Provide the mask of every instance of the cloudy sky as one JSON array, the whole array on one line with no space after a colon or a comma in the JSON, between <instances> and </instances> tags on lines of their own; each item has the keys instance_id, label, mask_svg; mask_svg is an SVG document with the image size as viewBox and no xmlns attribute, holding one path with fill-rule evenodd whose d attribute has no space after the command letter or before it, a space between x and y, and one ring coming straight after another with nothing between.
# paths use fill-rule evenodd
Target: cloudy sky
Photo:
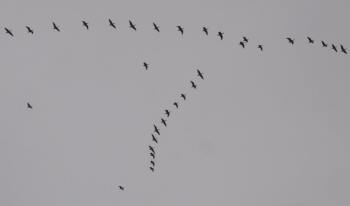
<instances>
[{"instance_id":1,"label":"cloudy sky","mask_svg":"<svg viewBox=\"0 0 350 206\"><path fill-rule=\"evenodd\" d=\"M15 0L1 0L0 15L0 54L1 58L0 77L0 205L13 206L89 206L142 205L146 206L211 205L270 206L292 205L345 206L350 204L350 139L349 56L320 46L323 39L329 44L343 45L350 49L350 30L348 26L350 1L300 0L289 1L271 0L259 1L235 0L121 1ZM149 169L148 144L156 148L156 164L154 174ZM153 123L160 127L159 145L152 144ZM166 128L159 123L167 108L171 114ZM243 50L238 44L245 35L250 40ZM137 33L128 27L128 19L136 23ZM90 27L89 32L82 27L81 20L87 21ZM116 23L116 30L108 26L108 17ZM210 28L208 37L201 31L202 25ZM160 26L160 33L153 31L152 21ZM25 25L33 27L34 35L27 34ZM52 28L53 20L62 31L56 33ZM196 73L197 68L204 73L205 79L201 80ZM295 39L295 45L290 45L285 38L290 36ZM184 27L183 37L176 29L177 24ZM315 44L307 44L307 35L315 39ZM192 79L198 86L196 91L189 86ZM15 37L7 35L3 27L9 28ZM217 35L218 30L225 33L222 42ZM259 43L265 45L262 53L256 48ZM143 61L150 64L148 71L143 68ZM180 93L186 93L186 101L180 100ZM178 110L172 104L175 100L180 103ZM32 103L33 109L27 109L26 102ZM117 185L123 185L126 190L120 191Z\"/></svg>"}]
</instances>

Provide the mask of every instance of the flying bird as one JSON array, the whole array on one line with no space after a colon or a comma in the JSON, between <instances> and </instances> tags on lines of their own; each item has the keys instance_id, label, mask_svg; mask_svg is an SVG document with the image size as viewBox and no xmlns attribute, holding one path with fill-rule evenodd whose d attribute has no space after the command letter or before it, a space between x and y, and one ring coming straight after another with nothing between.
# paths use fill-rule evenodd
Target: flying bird
<instances>
[{"instance_id":1,"label":"flying bird","mask_svg":"<svg viewBox=\"0 0 350 206\"><path fill-rule=\"evenodd\" d=\"M33 34L35 32L28 26L26 26L27 32Z\"/></svg>"},{"instance_id":2,"label":"flying bird","mask_svg":"<svg viewBox=\"0 0 350 206\"><path fill-rule=\"evenodd\" d=\"M165 127L167 126L166 119L165 121L162 117L161 122Z\"/></svg>"},{"instance_id":3,"label":"flying bird","mask_svg":"<svg viewBox=\"0 0 350 206\"><path fill-rule=\"evenodd\" d=\"M202 27L202 31L207 35L208 35L208 28L206 27Z\"/></svg>"},{"instance_id":4,"label":"flying bird","mask_svg":"<svg viewBox=\"0 0 350 206\"><path fill-rule=\"evenodd\" d=\"M191 82L191 87L195 89L197 88L197 86L193 81L189 81Z\"/></svg>"},{"instance_id":5,"label":"flying bird","mask_svg":"<svg viewBox=\"0 0 350 206\"><path fill-rule=\"evenodd\" d=\"M313 44L314 42L314 40L312 38L308 37L307 38L309 43Z\"/></svg>"},{"instance_id":6,"label":"flying bird","mask_svg":"<svg viewBox=\"0 0 350 206\"><path fill-rule=\"evenodd\" d=\"M337 48L333 43L332 45L332 49L336 52L338 52Z\"/></svg>"},{"instance_id":7,"label":"flying bird","mask_svg":"<svg viewBox=\"0 0 350 206\"><path fill-rule=\"evenodd\" d=\"M183 27L182 27L178 25L177 27L179 32L183 35L184 34L184 30Z\"/></svg>"},{"instance_id":8,"label":"flying bird","mask_svg":"<svg viewBox=\"0 0 350 206\"><path fill-rule=\"evenodd\" d=\"M155 159L155 154L151 152L152 153L149 153L152 158Z\"/></svg>"},{"instance_id":9,"label":"flying bird","mask_svg":"<svg viewBox=\"0 0 350 206\"><path fill-rule=\"evenodd\" d=\"M158 143L158 141L154 135L153 133L152 135L152 141L155 141L153 142Z\"/></svg>"},{"instance_id":10,"label":"flying bird","mask_svg":"<svg viewBox=\"0 0 350 206\"><path fill-rule=\"evenodd\" d=\"M155 162L152 160L150 162L154 168L155 165Z\"/></svg>"},{"instance_id":11,"label":"flying bird","mask_svg":"<svg viewBox=\"0 0 350 206\"><path fill-rule=\"evenodd\" d=\"M13 37L14 36L12 32L12 31L5 27L6 28L4 28L6 33Z\"/></svg>"},{"instance_id":12,"label":"flying bird","mask_svg":"<svg viewBox=\"0 0 350 206\"><path fill-rule=\"evenodd\" d=\"M258 47L262 52L263 50L263 46L262 45L258 45Z\"/></svg>"},{"instance_id":13,"label":"flying bird","mask_svg":"<svg viewBox=\"0 0 350 206\"><path fill-rule=\"evenodd\" d=\"M152 166L149 167L152 172L154 172L154 167L150 167Z\"/></svg>"},{"instance_id":14,"label":"flying bird","mask_svg":"<svg viewBox=\"0 0 350 206\"><path fill-rule=\"evenodd\" d=\"M241 48L245 48L245 45L243 41L240 41L239 45L243 47Z\"/></svg>"},{"instance_id":15,"label":"flying bird","mask_svg":"<svg viewBox=\"0 0 350 206\"><path fill-rule=\"evenodd\" d=\"M177 102L174 102L173 105L177 108L179 108L179 106Z\"/></svg>"},{"instance_id":16,"label":"flying bird","mask_svg":"<svg viewBox=\"0 0 350 206\"><path fill-rule=\"evenodd\" d=\"M327 47L329 45L323 41L321 41L323 47Z\"/></svg>"},{"instance_id":17,"label":"flying bird","mask_svg":"<svg viewBox=\"0 0 350 206\"><path fill-rule=\"evenodd\" d=\"M202 79L204 79L203 73L199 70L197 68L197 75Z\"/></svg>"},{"instance_id":18,"label":"flying bird","mask_svg":"<svg viewBox=\"0 0 350 206\"><path fill-rule=\"evenodd\" d=\"M149 146L149 150L153 153L155 154L155 151L153 147L151 146Z\"/></svg>"},{"instance_id":19,"label":"flying bird","mask_svg":"<svg viewBox=\"0 0 350 206\"><path fill-rule=\"evenodd\" d=\"M154 125L154 130L159 136L160 134L159 130L156 125Z\"/></svg>"},{"instance_id":20,"label":"flying bird","mask_svg":"<svg viewBox=\"0 0 350 206\"><path fill-rule=\"evenodd\" d=\"M118 186L120 190L124 191L124 187L120 185Z\"/></svg>"},{"instance_id":21,"label":"flying bird","mask_svg":"<svg viewBox=\"0 0 350 206\"><path fill-rule=\"evenodd\" d=\"M28 102L27 103L27 108L29 109L33 109L32 105Z\"/></svg>"},{"instance_id":22,"label":"flying bird","mask_svg":"<svg viewBox=\"0 0 350 206\"><path fill-rule=\"evenodd\" d=\"M294 39L293 39L289 37L285 38L287 39L289 43L293 45L294 43Z\"/></svg>"},{"instance_id":23,"label":"flying bird","mask_svg":"<svg viewBox=\"0 0 350 206\"><path fill-rule=\"evenodd\" d=\"M88 31L89 27L89 26L87 22L83 20L82 19L82 24Z\"/></svg>"},{"instance_id":24,"label":"flying bird","mask_svg":"<svg viewBox=\"0 0 350 206\"><path fill-rule=\"evenodd\" d=\"M182 93L180 96L185 100L186 100L186 95Z\"/></svg>"},{"instance_id":25,"label":"flying bird","mask_svg":"<svg viewBox=\"0 0 350 206\"><path fill-rule=\"evenodd\" d=\"M135 25L130 19L129 21L129 27L135 31L137 30Z\"/></svg>"},{"instance_id":26,"label":"flying bird","mask_svg":"<svg viewBox=\"0 0 350 206\"><path fill-rule=\"evenodd\" d=\"M52 22L53 28L55 30L59 32L60 32L60 30L58 26L57 26L55 22Z\"/></svg>"},{"instance_id":27,"label":"flying bird","mask_svg":"<svg viewBox=\"0 0 350 206\"><path fill-rule=\"evenodd\" d=\"M223 39L223 32L219 31L218 34L218 35L222 41Z\"/></svg>"},{"instance_id":28,"label":"flying bird","mask_svg":"<svg viewBox=\"0 0 350 206\"><path fill-rule=\"evenodd\" d=\"M159 32L160 32L159 27L156 23L153 22L153 26L156 31Z\"/></svg>"},{"instance_id":29,"label":"flying bird","mask_svg":"<svg viewBox=\"0 0 350 206\"><path fill-rule=\"evenodd\" d=\"M145 68L145 70L149 70L148 69L149 64L145 62L144 61L143 65Z\"/></svg>"},{"instance_id":30,"label":"flying bird","mask_svg":"<svg viewBox=\"0 0 350 206\"><path fill-rule=\"evenodd\" d=\"M115 23L110 19L108 19L109 23L109 25L115 29L116 29Z\"/></svg>"},{"instance_id":31,"label":"flying bird","mask_svg":"<svg viewBox=\"0 0 350 206\"><path fill-rule=\"evenodd\" d=\"M168 118L170 116L170 112L167 108L165 111L165 113L167 116Z\"/></svg>"},{"instance_id":32,"label":"flying bird","mask_svg":"<svg viewBox=\"0 0 350 206\"><path fill-rule=\"evenodd\" d=\"M340 47L341 45L341 51L345 54L347 54L347 51L345 47L341 44Z\"/></svg>"},{"instance_id":33,"label":"flying bird","mask_svg":"<svg viewBox=\"0 0 350 206\"><path fill-rule=\"evenodd\" d=\"M248 38L244 36L243 37L243 41L247 43L248 43Z\"/></svg>"}]
</instances>

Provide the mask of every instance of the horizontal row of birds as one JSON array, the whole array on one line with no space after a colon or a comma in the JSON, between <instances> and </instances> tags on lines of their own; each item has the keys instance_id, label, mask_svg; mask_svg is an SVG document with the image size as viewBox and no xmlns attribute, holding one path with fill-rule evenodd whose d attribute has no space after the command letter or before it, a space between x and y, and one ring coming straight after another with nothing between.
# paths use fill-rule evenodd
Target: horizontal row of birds
<instances>
[{"instance_id":1,"label":"horizontal row of birds","mask_svg":"<svg viewBox=\"0 0 350 206\"><path fill-rule=\"evenodd\" d=\"M338 46L334 44L329 45L333 51L338 52L338 51L340 47L340 52L346 54L348 53L346 48L341 44ZM249 40L247 37L243 36L243 40L239 42L239 45L243 48L245 48ZM114 29L117 29L116 23L111 19L109 17L108 21L108 25ZM61 30L60 26L59 26L54 22L52 22L52 29L58 32L62 31ZM90 28L88 21L82 20L81 23L83 27L87 30L91 29ZM137 28L135 23L130 20L129 21L129 26L131 30L137 31ZM184 27L180 25L177 25L176 27L178 31L181 35L184 35ZM159 25L154 22L152 23L153 27L153 28L156 32L160 32L160 28ZM204 26L203 25L202 30L202 31L205 35L209 36L209 31L208 27ZM221 41L222 40L224 39L224 32L218 30L217 35ZM8 28L4 27L5 32L12 37L14 37L14 33ZM33 34L34 34L34 29L31 27L27 25L25 27L28 33ZM291 37L287 37L286 39L290 44L294 45L295 41L296 40ZM306 37L307 41L311 44L313 44L316 42L310 37ZM260 43L257 47L260 51L264 51L264 46ZM322 47L328 47L328 43L322 40L321 43Z\"/></svg>"},{"instance_id":2,"label":"horizontal row of birds","mask_svg":"<svg viewBox=\"0 0 350 206\"><path fill-rule=\"evenodd\" d=\"M156 151L154 146L150 145L148 145L149 153L150 157L151 157L149 169L150 169L150 171L154 172L156 164L155 163L156 155ZM153 126L154 130L151 135L152 139L151 141L155 144L158 144L158 139L160 135L160 127L155 124ZM165 127L167 127L167 121L170 117L171 112L169 109L165 109L164 113L165 115L165 117L161 117L160 119L160 123ZM203 80L204 78L203 73L199 70L197 68L197 76L201 79ZM197 87L196 83L192 80L190 82L192 90L193 89L197 89ZM180 97L184 102L186 99L186 94L181 92ZM177 110L179 107L179 101L175 101L173 104L173 105Z\"/></svg>"}]
</instances>

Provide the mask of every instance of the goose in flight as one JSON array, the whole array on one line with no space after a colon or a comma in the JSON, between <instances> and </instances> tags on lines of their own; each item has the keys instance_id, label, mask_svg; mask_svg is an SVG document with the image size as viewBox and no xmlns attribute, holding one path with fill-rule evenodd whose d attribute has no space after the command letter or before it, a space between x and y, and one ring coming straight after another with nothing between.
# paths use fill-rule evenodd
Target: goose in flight
<instances>
[{"instance_id":1,"label":"goose in flight","mask_svg":"<svg viewBox=\"0 0 350 206\"><path fill-rule=\"evenodd\" d=\"M154 167L155 166L155 162L152 160L151 159L150 164Z\"/></svg>"},{"instance_id":2,"label":"goose in flight","mask_svg":"<svg viewBox=\"0 0 350 206\"><path fill-rule=\"evenodd\" d=\"M165 111L165 113L167 116L168 118L170 116L170 112L167 108Z\"/></svg>"},{"instance_id":3,"label":"goose in flight","mask_svg":"<svg viewBox=\"0 0 350 206\"><path fill-rule=\"evenodd\" d=\"M114 22L110 19L108 19L109 23L109 25L115 29L116 29L116 26Z\"/></svg>"},{"instance_id":4,"label":"goose in flight","mask_svg":"<svg viewBox=\"0 0 350 206\"><path fill-rule=\"evenodd\" d=\"M183 36L184 32L183 26L182 28L179 24L177 27L179 32L180 32Z\"/></svg>"},{"instance_id":5,"label":"goose in flight","mask_svg":"<svg viewBox=\"0 0 350 206\"><path fill-rule=\"evenodd\" d=\"M27 108L29 109L33 109L32 105L28 102L27 103Z\"/></svg>"},{"instance_id":6,"label":"goose in flight","mask_svg":"<svg viewBox=\"0 0 350 206\"><path fill-rule=\"evenodd\" d=\"M165 119L161 118L161 122L166 128L167 126L167 124Z\"/></svg>"},{"instance_id":7,"label":"goose in flight","mask_svg":"<svg viewBox=\"0 0 350 206\"><path fill-rule=\"evenodd\" d=\"M130 28L134 30L135 32L137 30L135 24L130 20L129 19L129 24Z\"/></svg>"},{"instance_id":8,"label":"goose in flight","mask_svg":"<svg viewBox=\"0 0 350 206\"><path fill-rule=\"evenodd\" d=\"M177 102L174 102L173 105L177 108L179 108L179 106Z\"/></svg>"},{"instance_id":9,"label":"goose in flight","mask_svg":"<svg viewBox=\"0 0 350 206\"><path fill-rule=\"evenodd\" d=\"M158 143L158 141L154 135L153 133L152 135L152 141L155 141L153 142Z\"/></svg>"},{"instance_id":10,"label":"goose in flight","mask_svg":"<svg viewBox=\"0 0 350 206\"><path fill-rule=\"evenodd\" d=\"M149 167L152 172L154 172L154 167L150 167L152 166Z\"/></svg>"},{"instance_id":11,"label":"goose in flight","mask_svg":"<svg viewBox=\"0 0 350 206\"><path fill-rule=\"evenodd\" d=\"M248 43L248 38L244 36L243 37L243 41L247 43Z\"/></svg>"},{"instance_id":12,"label":"goose in flight","mask_svg":"<svg viewBox=\"0 0 350 206\"><path fill-rule=\"evenodd\" d=\"M208 28L206 27L202 27L202 31L207 35L208 35Z\"/></svg>"},{"instance_id":13,"label":"goose in flight","mask_svg":"<svg viewBox=\"0 0 350 206\"><path fill-rule=\"evenodd\" d=\"M83 20L82 19L82 24L88 31L89 27L89 26L87 22Z\"/></svg>"},{"instance_id":14,"label":"goose in flight","mask_svg":"<svg viewBox=\"0 0 350 206\"><path fill-rule=\"evenodd\" d=\"M28 26L26 26L27 32L33 34L35 32Z\"/></svg>"},{"instance_id":15,"label":"goose in flight","mask_svg":"<svg viewBox=\"0 0 350 206\"><path fill-rule=\"evenodd\" d=\"M294 39L293 39L289 37L285 38L287 39L289 43L293 45L294 43Z\"/></svg>"},{"instance_id":16,"label":"goose in flight","mask_svg":"<svg viewBox=\"0 0 350 206\"><path fill-rule=\"evenodd\" d=\"M60 32L60 30L58 26L57 26L55 22L52 22L53 28L55 30L59 32Z\"/></svg>"},{"instance_id":17,"label":"goose in flight","mask_svg":"<svg viewBox=\"0 0 350 206\"><path fill-rule=\"evenodd\" d=\"M345 47L341 44L340 47L341 47L341 51L345 54L347 54L347 51Z\"/></svg>"},{"instance_id":18,"label":"goose in flight","mask_svg":"<svg viewBox=\"0 0 350 206\"><path fill-rule=\"evenodd\" d=\"M197 86L193 81L189 81L191 82L191 86L194 90L195 88L196 90Z\"/></svg>"},{"instance_id":19,"label":"goose in flight","mask_svg":"<svg viewBox=\"0 0 350 206\"><path fill-rule=\"evenodd\" d=\"M186 95L182 93L180 96L185 100L186 100Z\"/></svg>"},{"instance_id":20,"label":"goose in flight","mask_svg":"<svg viewBox=\"0 0 350 206\"><path fill-rule=\"evenodd\" d=\"M314 41L311 37L307 37L309 43L312 44L314 43Z\"/></svg>"},{"instance_id":21,"label":"goose in flight","mask_svg":"<svg viewBox=\"0 0 350 206\"><path fill-rule=\"evenodd\" d=\"M143 65L145 68L145 70L149 70L148 69L149 64L145 62L144 61Z\"/></svg>"},{"instance_id":22,"label":"goose in flight","mask_svg":"<svg viewBox=\"0 0 350 206\"><path fill-rule=\"evenodd\" d=\"M241 48L245 48L245 45L243 41L240 41L239 45L243 47Z\"/></svg>"},{"instance_id":23,"label":"goose in flight","mask_svg":"<svg viewBox=\"0 0 350 206\"><path fill-rule=\"evenodd\" d=\"M223 32L219 31L218 34L218 35L222 41L223 39Z\"/></svg>"},{"instance_id":24,"label":"goose in flight","mask_svg":"<svg viewBox=\"0 0 350 206\"><path fill-rule=\"evenodd\" d=\"M327 47L328 45L326 42L322 41L321 40L322 46L323 47Z\"/></svg>"},{"instance_id":25,"label":"goose in flight","mask_svg":"<svg viewBox=\"0 0 350 206\"><path fill-rule=\"evenodd\" d=\"M262 45L258 45L258 50L259 48L262 52L263 50L263 46Z\"/></svg>"},{"instance_id":26,"label":"goose in flight","mask_svg":"<svg viewBox=\"0 0 350 206\"><path fill-rule=\"evenodd\" d=\"M153 22L153 26L156 31L159 32L160 32L159 27L156 23Z\"/></svg>"},{"instance_id":27,"label":"goose in flight","mask_svg":"<svg viewBox=\"0 0 350 206\"><path fill-rule=\"evenodd\" d=\"M149 146L149 150L153 153L155 154L155 151L153 147L151 146Z\"/></svg>"},{"instance_id":28,"label":"goose in flight","mask_svg":"<svg viewBox=\"0 0 350 206\"><path fill-rule=\"evenodd\" d=\"M4 28L6 33L13 37L14 36L11 30L5 27L6 28Z\"/></svg>"},{"instance_id":29,"label":"goose in flight","mask_svg":"<svg viewBox=\"0 0 350 206\"><path fill-rule=\"evenodd\" d=\"M154 125L154 130L159 136L160 134L159 130L156 125Z\"/></svg>"},{"instance_id":30,"label":"goose in flight","mask_svg":"<svg viewBox=\"0 0 350 206\"><path fill-rule=\"evenodd\" d=\"M155 154L151 152L152 153L149 153L152 158L155 159Z\"/></svg>"},{"instance_id":31,"label":"goose in flight","mask_svg":"<svg viewBox=\"0 0 350 206\"><path fill-rule=\"evenodd\" d=\"M203 73L199 70L197 68L197 75L202 79L204 79Z\"/></svg>"},{"instance_id":32,"label":"goose in flight","mask_svg":"<svg viewBox=\"0 0 350 206\"><path fill-rule=\"evenodd\" d=\"M338 52L337 48L333 43L332 45L332 49L336 52Z\"/></svg>"}]
</instances>

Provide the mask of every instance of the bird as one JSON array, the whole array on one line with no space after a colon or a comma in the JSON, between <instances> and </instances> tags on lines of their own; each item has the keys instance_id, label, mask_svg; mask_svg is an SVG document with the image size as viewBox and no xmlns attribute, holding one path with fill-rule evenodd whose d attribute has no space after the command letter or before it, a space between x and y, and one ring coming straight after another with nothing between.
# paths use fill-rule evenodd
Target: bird
<instances>
[{"instance_id":1,"label":"bird","mask_svg":"<svg viewBox=\"0 0 350 206\"><path fill-rule=\"evenodd\" d=\"M162 117L161 119L161 123L166 127L167 126L166 119L165 121Z\"/></svg>"},{"instance_id":2,"label":"bird","mask_svg":"<svg viewBox=\"0 0 350 206\"><path fill-rule=\"evenodd\" d=\"M337 48L333 43L332 45L332 49L336 52L338 52Z\"/></svg>"},{"instance_id":3,"label":"bird","mask_svg":"<svg viewBox=\"0 0 350 206\"><path fill-rule=\"evenodd\" d=\"M158 141L154 135L153 133L152 135L152 141L155 141L153 142L158 143Z\"/></svg>"},{"instance_id":4,"label":"bird","mask_svg":"<svg viewBox=\"0 0 350 206\"><path fill-rule=\"evenodd\" d=\"M160 134L159 130L156 125L154 125L154 130L159 136Z\"/></svg>"},{"instance_id":5,"label":"bird","mask_svg":"<svg viewBox=\"0 0 350 206\"><path fill-rule=\"evenodd\" d=\"M145 70L149 70L148 69L149 64L145 62L144 61L143 65L145 68Z\"/></svg>"},{"instance_id":6,"label":"bird","mask_svg":"<svg viewBox=\"0 0 350 206\"><path fill-rule=\"evenodd\" d=\"M83 20L82 19L82 24L88 31L89 27L89 26L87 22Z\"/></svg>"},{"instance_id":7,"label":"bird","mask_svg":"<svg viewBox=\"0 0 350 206\"><path fill-rule=\"evenodd\" d=\"M327 47L329 45L323 41L321 41L323 47Z\"/></svg>"},{"instance_id":8,"label":"bird","mask_svg":"<svg viewBox=\"0 0 350 206\"><path fill-rule=\"evenodd\" d=\"M55 22L52 22L53 28L55 30L59 32L60 32L60 30L58 26L57 26Z\"/></svg>"},{"instance_id":9,"label":"bird","mask_svg":"<svg viewBox=\"0 0 350 206\"><path fill-rule=\"evenodd\" d=\"M155 159L155 154L151 152L152 153L149 153L152 158Z\"/></svg>"},{"instance_id":10,"label":"bird","mask_svg":"<svg viewBox=\"0 0 350 206\"><path fill-rule=\"evenodd\" d=\"M243 41L247 43L248 43L248 38L244 36L243 37Z\"/></svg>"},{"instance_id":11,"label":"bird","mask_svg":"<svg viewBox=\"0 0 350 206\"><path fill-rule=\"evenodd\" d=\"M4 30L5 28L6 33L13 37L14 36L12 32L12 31L5 27Z\"/></svg>"},{"instance_id":12,"label":"bird","mask_svg":"<svg viewBox=\"0 0 350 206\"><path fill-rule=\"evenodd\" d=\"M307 38L309 43L313 44L314 42L314 40L312 38L308 37Z\"/></svg>"},{"instance_id":13,"label":"bird","mask_svg":"<svg viewBox=\"0 0 350 206\"><path fill-rule=\"evenodd\" d=\"M155 165L155 162L152 160L150 162L154 168Z\"/></svg>"},{"instance_id":14,"label":"bird","mask_svg":"<svg viewBox=\"0 0 350 206\"><path fill-rule=\"evenodd\" d=\"M120 185L118 186L120 190L124 191L124 187Z\"/></svg>"},{"instance_id":15,"label":"bird","mask_svg":"<svg viewBox=\"0 0 350 206\"><path fill-rule=\"evenodd\" d=\"M206 27L202 27L202 31L207 35L208 35L208 28Z\"/></svg>"},{"instance_id":16,"label":"bird","mask_svg":"<svg viewBox=\"0 0 350 206\"><path fill-rule=\"evenodd\" d=\"M179 24L177 27L179 32L180 32L183 36L184 32L183 26L182 28Z\"/></svg>"},{"instance_id":17,"label":"bird","mask_svg":"<svg viewBox=\"0 0 350 206\"><path fill-rule=\"evenodd\" d=\"M27 32L33 34L35 32L28 26L26 26Z\"/></svg>"},{"instance_id":18,"label":"bird","mask_svg":"<svg viewBox=\"0 0 350 206\"><path fill-rule=\"evenodd\" d=\"M245 45L243 41L240 41L239 45L243 47L241 48L245 48Z\"/></svg>"},{"instance_id":19,"label":"bird","mask_svg":"<svg viewBox=\"0 0 350 206\"><path fill-rule=\"evenodd\" d=\"M168 118L170 116L170 112L167 108L165 111L165 113L167 116Z\"/></svg>"},{"instance_id":20,"label":"bird","mask_svg":"<svg viewBox=\"0 0 350 206\"><path fill-rule=\"evenodd\" d=\"M137 30L135 25L130 19L129 21L129 27L135 31Z\"/></svg>"},{"instance_id":21,"label":"bird","mask_svg":"<svg viewBox=\"0 0 350 206\"><path fill-rule=\"evenodd\" d=\"M154 167L150 167L152 166L149 167L152 172L154 172Z\"/></svg>"},{"instance_id":22,"label":"bird","mask_svg":"<svg viewBox=\"0 0 350 206\"><path fill-rule=\"evenodd\" d=\"M108 19L109 23L109 25L115 29L116 29L115 23L110 19Z\"/></svg>"},{"instance_id":23,"label":"bird","mask_svg":"<svg viewBox=\"0 0 350 206\"><path fill-rule=\"evenodd\" d=\"M151 146L149 146L149 150L153 153L155 154L155 151L153 147Z\"/></svg>"},{"instance_id":24,"label":"bird","mask_svg":"<svg viewBox=\"0 0 350 206\"><path fill-rule=\"evenodd\" d=\"M218 34L218 35L222 41L223 39L223 32L219 31Z\"/></svg>"},{"instance_id":25,"label":"bird","mask_svg":"<svg viewBox=\"0 0 350 206\"><path fill-rule=\"evenodd\" d=\"M177 108L179 108L179 106L177 102L174 102L173 105Z\"/></svg>"},{"instance_id":26,"label":"bird","mask_svg":"<svg viewBox=\"0 0 350 206\"><path fill-rule=\"evenodd\" d=\"M262 52L263 50L263 46L262 45L258 45L258 47Z\"/></svg>"},{"instance_id":27,"label":"bird","mask_svg":"<svg viewBox=\"0 0 350 206\"><path fill-rule=\"evenodd\" d=\"M153 26L156 31L159 32L160 32L159 27L156 23L153 22Z\"/></svg>"},{"instance_id":28,"label":"bird","mask_svg":"<svg viewBox=\"0 0 350 206\"><path fill-rule=\"evenodd\" d=\"M285 38L287 39L289 43L293 45L294 43L294 39L293 39L289 37Z\"/></svg>"},{"instance_id":29,"label":"bird","mask_svg":"<svg viewBox=\"0 0 350 206\"><path fill-rule=\"evenodd\" d=\"M199 70L197 68L197 75L202 79L204 79L203 73Z\"/></svg>"},{"instance_id":30,"label":"bird","mask_svg":"<svg viewBox=\"0 0 350 206\"><path fill-rule=\"evenodd\" d=\"M345 54L347 54L347 51L345 47L341 44L340 47L341 47L341 51Z\"/></svg>"},{"instance_id":31,"label":"bird","mask_svg":"<svg viewBox=\"0 0 350 206\"><path fill-rule=\"evenodd\" d=\"M33 109L32 105L28 102L27 103L27 108L29 109Z\"/></svg>"},{"instance_id":32,"label":"bird","mask_svg":"<svg viewBox=\"0 0 350 206\"><path fill-rule=\"evenodd\" d=\"M193 81L189 81L191 82L191 87L195 89L197 88L197 86Z\"/></svg>"},{"instance_id":33,"label":"bird","mask_svg":"<svg viewBox=\"0 0 350 206\"><path fill-rule=\"evenodd\" d=\"M186 95L182 93L180 96L185 100L186 100Z\"/></svg>"}]
</instances>

